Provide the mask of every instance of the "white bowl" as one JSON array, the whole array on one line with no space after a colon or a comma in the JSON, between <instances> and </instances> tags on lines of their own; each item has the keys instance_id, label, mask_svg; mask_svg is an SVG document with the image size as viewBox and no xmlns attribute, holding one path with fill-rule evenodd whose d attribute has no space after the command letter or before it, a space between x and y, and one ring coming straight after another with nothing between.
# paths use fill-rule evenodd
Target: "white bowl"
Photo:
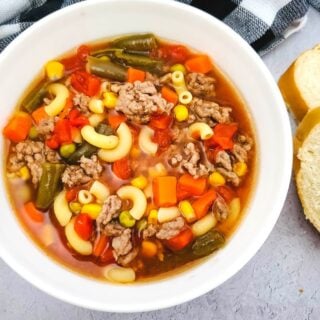
<instances>
[{"instance_id":1,"label":"white bowl","mask_svg":"<svg viewBox=\"0 0 320 320\"><path fill-rule=\"evenodd\" d=\"M218 65L230 78L242 94L247 104L257 131L258 162L257 179L254 193L245 218L226 247L215 254L203 263L180 274L163 280L124 286L100 282L81 276L66 269L46 256L32 241L22 229L12 211L3 181L0 185L1 202L0 225L0 253L2 258L17 272L34 285L59 299L84 307L106 311L127 312L144 311L163 308L182 303L199 296L215 288L228 279L243 267L262 245L271 231L278 218L286 196L291 173L292 149L290 128L287 113L282 99L273 78L259 57L240 37L224 24L207 14L191 7L174 1L156 0L118 0L100 1L92 0L77 4L52 14L31 27L10 44L0 56L0 94L1 108L0 127L3 127L21 95L45 62L83 43L110 36L139 32L152 32L164 38L176 40L209 54ZM3 138L1 138L1 154L3 154ZM3 161L1 161L1 171L3 172Z\"/></svg>"}]
</instances>

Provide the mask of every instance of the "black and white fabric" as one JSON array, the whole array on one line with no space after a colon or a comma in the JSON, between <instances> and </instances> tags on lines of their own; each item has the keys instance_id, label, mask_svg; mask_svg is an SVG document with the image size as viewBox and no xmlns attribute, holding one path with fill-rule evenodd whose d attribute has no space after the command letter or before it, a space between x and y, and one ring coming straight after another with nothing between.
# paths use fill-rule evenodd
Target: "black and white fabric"
<instances>
[{"instance_id":1,"label":"black and white fabric","mask_svg":"<svg viewBox=\"0 0 320 320\"><path fill-rule=\"evenodd\" d=\"M306 15L310 4L320 11L320 0L175 0L192 5L209 13L223 21L238 33L257 51L262 55L267 52L289 36L303 27L307 19ZM21 32L38 20L50 13L67 6L83 0L0 0L0 52Z\"/></svg>"}]
</instances>

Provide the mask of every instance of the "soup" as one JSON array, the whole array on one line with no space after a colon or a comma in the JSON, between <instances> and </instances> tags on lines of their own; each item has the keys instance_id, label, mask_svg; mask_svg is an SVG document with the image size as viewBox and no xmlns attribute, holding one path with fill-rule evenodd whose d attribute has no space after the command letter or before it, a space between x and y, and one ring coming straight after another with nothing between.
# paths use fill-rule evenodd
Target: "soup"
<instances>
[{"instance_id":1,"label":"soup","mask_svg":"<svg viewBox=\"0 0 320 320\"><path fill-rule=\"evenodd\" d=\"M23 99L3 130L7 142L6 171L9 194L18 217L32 238L52 257L74 270L93 277L124 283L157 276L204 257L223 247L239 222L253 186L255 167L254 136L249 115L243 102L232 85L207 56L182 45L169 43L149 34L140 34L120 38L99 44L81 45L74 54L50 61L45 65L43 74Z\"/></svg>"}]
</instances>

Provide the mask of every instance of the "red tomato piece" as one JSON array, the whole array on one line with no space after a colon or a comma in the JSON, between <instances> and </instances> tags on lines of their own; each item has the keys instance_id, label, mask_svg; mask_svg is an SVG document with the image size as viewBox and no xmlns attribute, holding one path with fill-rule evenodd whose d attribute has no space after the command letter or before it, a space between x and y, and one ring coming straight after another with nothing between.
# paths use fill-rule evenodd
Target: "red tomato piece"
<instances>
[{"instance_id":1,"label":"red tomato piece","mask_svg":"<svg viewBox=\"0 0 320 320\"><path fill-rule=\"evenodd\" d=\"M235 191L230 188L231 187L225 186L220 186L216 189L218 193L228 204L233 198L235 198Z\"/></svg>"},{"instance_id":2,"label":"red tomato piece","mask_svg":"<svg viewBox=\"0 0 320 320\"><path fill-rule=\"evenodd\" d=\"M46 144L49 148L54 150L59 148L60 144L58 136L55 134L53 134L50 138L46 140Z\"/></svg>"},{"instance_id":3,"label":"red tomato piece","mask_svg":"<svg viewBox=\"0 0 320 320\"><path fill-rule=\"evenodd\" d=\"M126 158L123 158L114 162L112 166L112 169L115 175L119 178L125 180L129 179L132 175L132 170L130 166L130 162L127 156Z\"/></svg>"},{"instance_id":4,"label":"red tomato piece","mask_svg":"<svg viewBox=\"0 0 320 320\"><path fill-rule=\"evenodd\" d=\"M159 145L160 148L167 148L172 142L172 136L170 131L168 130L155 130L154 135L152 140Z\"/></svg>"},{"instance_id":5,"label":"red tomato piece","mask_svg":"<svg viewBox=\"0 0 320 320\"><path fill-rule=\"evenodd\" d=\"M74 229L79 236L80 237L84 240L86 241L90 239L93 229L93 220L86 214L80 214L76 216L74 225Z\"/></svg>"},{"instance_id":6,"label":"red tomato piece","mask_svg":"<svg viewBox=\"0 0 320 320\"><path fill-rule=\"evenodd\" d=\"M85 94L86 95L91 97L95 95L99 92L100 88L101 80L95 76L90 74L85 71L75 71L71 76L71 84L76 90Z\"/></svg>"},{"instance_id":7,"label":"red tomato piece","mask_svg":"<svg viewBox=\"0 0 320 320\"><path fill-rule=\"evenodd\" d=\"M171 250L176 251L181 250L187 246L193 239L193 234L190 228L187 228L179 233L178 235L168 240L166 240L166 244Z\"/></svg>"},{"instance_id":8,"label":"red tomato piece","mask_svg":"<svg viewBox=\"0 0 320 320\"><path fill-rule=\"evenodd\" d=\"M67 202L70 202L76 199L78 191L76 188L73 188L66 191L66 197L65 195Z\"/></svg>"},{"instance_id":9,"label":"red tomato piece","mask_svg":"<svg viewBox=\"0 0 320 320\"><path fill-rule=\"evenodd\" d=\"M70 121L67 119L60 119L56 124L54 130L54 134L57 136L60 143L60 144L65 143L70 143L72 142L71 127Z\"/></svg>"},{"instance_id":10,"label":"red tomato piece","mask_svg":"<svg viewBox=\"0 0 320 320\"><path fill-rule=\"evenodd\" d=\"M89 47L85 45L80 45L82 46L78 47L77 52L77 56L80 60L85 62L87 61L87 57L88 57L90 53L90 49Z\"/></svg>"},{"instance_id":11,"label":"red tomato piece","mask_svg":"<svg viewBox=\"0 0 320 320\"><path fill-rule=\"evenodd\" d=\"M154 115L153 115L149 123L149 126L155 129L166 129L170 128L173 120L172 116L171 116L167 114L156 114Z\"/></svg>"}]
</instances>

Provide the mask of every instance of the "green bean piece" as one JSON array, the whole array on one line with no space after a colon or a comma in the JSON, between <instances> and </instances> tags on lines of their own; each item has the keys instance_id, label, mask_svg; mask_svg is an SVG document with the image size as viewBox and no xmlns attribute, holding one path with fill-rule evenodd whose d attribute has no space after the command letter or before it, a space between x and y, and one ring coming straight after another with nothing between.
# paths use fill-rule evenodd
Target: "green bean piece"
<instances>
[{"instance_id":1,"label":"green bean piece","mask_svg":"<svg viewBox=\"0 0 320 320\"><path fill-rule=\"evenodd\" d=\"M199 257L201 257L209 255L209 254L223 246L225 242L225 240L222 234L215 230L211 230L199 237L195 240L192 246L192 250L193 254Z\"/></svg>"},{"instance_id":2,"label":"green bean piece","mask_svg":"<svg viewBox=\"0 0 320 320\"><path fill-rule=\"evenodd\" d=\"M117 52L114 53L116 61L123 64L127 66L137 67L147 71L156 72L161 72L163 68L163 63L162 61L153 59L145 56L139 55L135 55L117 51Z\"/></svg>"},{"instance_id":3,"label":"green bean piece","mask_svg":"<svg viewBox=\"0 0 320 320\"><path fill-rule=\"evenodd\" d=\"M142 232L147 227L148 223L146 219L141 219L143 220L139 220L136 226L136 229L137 227L138 232Z\"/></svg>"},{"instance_id":4,"label":"green bean piece","mask_svg":"<svg viewBox=\"0 0 320 320\"><path fill-rule=\"evenodd\" d=\"M36 207L42 210L47 210L53 201L56 193L59 187L60 182L60 178L65 168L65 165L61 164L44 163L42 166L42 173L39 185L37 192L36 201Z\"/></svg>"},{"instance_id":5,"label":"green bean piece","mask_svg":"<svg viewBox=\"0 0 320 320\"><path fill-rule=\"evenodd\" d=\"M46 83L42 83L30 92L22 102L22 107L29 113L31 113L43 104L43 98L46 96L47 92L48 82L44 82Z\"/></svg>"},{"instance_id":6,"label":"green bean piece","mask_svg":"<svg viewBox=\"0 0 320 320\"><path fill-rule=\"evenodd\" d=\"M139 34L122 37L115 40L111 43L111 46L115 48L121 48L130 50L143 51L151 50L157 48L158 45L156 37L152 34L148 33L150 34Z\"/></svg>"},{"instance_id":7,"label":"green bean piece","mask_svg":"<svg viewBox=\"0 0 320 320\"><path fill-rule=\"evenodd\" d=\"M39 134L39 133L36 127L34 126L32 126L29 131L28 135L31 140L34 140L38 138Z\"/></svg>"},{"instance_id":8,"label":"green bean piece","mask_svg":"<svg viewBox=\"0 0 320 320\"><path fill-rule=\"evenodd\" d=\"M120 224L124 227L129 228L133 227L135 225L136 221L131 215L129 211L122 211L119 216L119 220Z\"/></svg>"},{"instance_id":9,"label":"green bean piece","mask_svg":"<svg viewBox=\"0 0 320 320\"><path fill-rule=\"evenodd\" d=\"M127 69L123 66L114 63L110 61L105 60L90 56L91 57L88 57L87 67L91 73L101 77L119 81L126 81L127 77Z\"/></svg>"},{"instance_id":10,"label":"green bean piece","mask_svg":"<svg viewBox=\"0 0 320 320\"><path fill-rule=\"evenodd\" d=\"M89 158L94 154L97 152L98 148L92 145L87 142L83 142L79 148L69 156L66 160L69 164L76 164L80 160L82 156ZM113 134L113 130L110 126L106 124L100 123L97 127L96 131L100 134L109 135Z\"/></svg>"},{"instance_id":11,"label":"green bean piece","mask_svg":"<svg viewBox=\"0 0 320 320\"><path fill-rule=\"evenodd\" d=\"M117 51L123 52L123 49L109 48L105 48L107 49L101 49L97 51L92 52L91 55L91 56L95 57L100 58L104 56L106 56L110 58L114 57L114 53Z\"/></svg>"}]
</instances>

